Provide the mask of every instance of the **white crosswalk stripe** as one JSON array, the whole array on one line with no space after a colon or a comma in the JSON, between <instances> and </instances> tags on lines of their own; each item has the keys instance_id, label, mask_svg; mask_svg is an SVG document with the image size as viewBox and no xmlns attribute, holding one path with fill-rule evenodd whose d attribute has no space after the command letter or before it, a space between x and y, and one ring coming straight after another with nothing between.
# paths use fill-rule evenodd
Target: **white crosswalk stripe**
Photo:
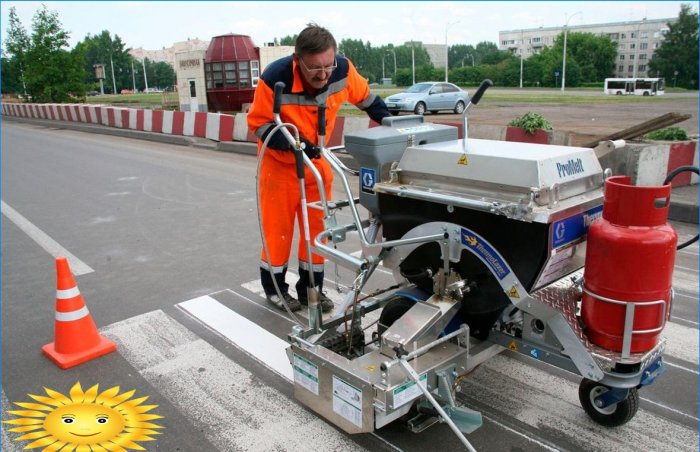
<instances>
[{"instance_id":1,"label":"white crosswalk stripe","mask_svg":"<svg viewBox=\"0 0 700 452\"><path fill-rule=\"evenodd\" d=\"M264 384L249 384L256 376L232 360L161 311L155 311L102 328L103 334L118 343L120 353L166 398L204 432L208 440L220 450L363 450L353 440L275 389ZM524 424L548 437L561 436L567 444L586 450L637 450L635 445L644 444L645 450L699 450L697 431L641 408L633 421L622 428L610 429L594 424L581 408L577 396L578 384L501 354L483 364L462 383L460 397L489 406L484 418L501 428L514 432L513 426L500 423L498 419L509 418ZM184 311L245 353L262 363L291 383L291 367L285 352L288 344L210 295L176 304ZM669 322L664 333L668 341L666 355L697 365L698 330ZM242 295L230 290L245 303L276 311L264 302L264 293L259 279L242 284ZM338 304L345 298L344 294L328 288L326 294ZM296 281L296 275L289 274L290 281ZM676 412L691 419L694 415ZM539 445L537 438L527 439ZM292 284L289 292L295 295Z\"/></svg>"},{"instance_id":2,"label":"white crosswalk stripe","mask_svg":"<svg viewBox=\"0 0 700 452\"><path fill-rule=\"evenodd\" d=\"M257 451L284 450L335 450L350 451L363 449L328 424L320 421L311 413L273 388L257 383L256 377L161 311L155 311L110 325L102 330L103 334L116 342L120 352L150 384L157 387L164 396L193 422L220 451L240 450Z\"/></svg>"}]
</instances>

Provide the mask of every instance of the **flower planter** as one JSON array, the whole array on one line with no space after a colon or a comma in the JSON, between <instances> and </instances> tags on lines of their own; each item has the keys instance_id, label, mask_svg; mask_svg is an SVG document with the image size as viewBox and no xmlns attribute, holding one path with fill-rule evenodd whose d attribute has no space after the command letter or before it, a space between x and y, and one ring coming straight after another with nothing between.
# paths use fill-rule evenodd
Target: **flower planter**
<instances>
[{"instance_id":1,"label":"flower planter","mask_svg":"<svg viewBox=\"0 0 700 452\"><path fill-rule=\"evenodd\" d=\"M536 129L534 134L528 134L523 128L515 127L507 127L505 141L544 144L549 144L549 134L546 130L540 129Z\"/></svg>"}]
</instances>

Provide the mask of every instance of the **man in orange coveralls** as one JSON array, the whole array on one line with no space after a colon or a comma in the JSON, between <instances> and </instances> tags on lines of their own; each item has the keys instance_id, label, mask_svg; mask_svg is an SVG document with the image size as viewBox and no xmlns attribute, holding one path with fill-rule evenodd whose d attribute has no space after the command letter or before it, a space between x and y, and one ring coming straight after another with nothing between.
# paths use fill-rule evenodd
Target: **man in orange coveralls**
<instances>
[{"instance_id":1,"label":"man in orange coveralls","mask_svg":"<svg viewBox=\"0 0 700 452\"><path fill-rule=\"evenodd\" d=\"M377 123L390 114L381 98L371 93L366 79L360 75L348 59L337 54L336 40L327 29L311 23L299 35L296 41L294 54L271 63L265 70L256 89L253 102L247 117L249 129L257 136L259 149L275 125L273 118L274 84L279 81L286 83L282 94L280 115L283 122L294 124L298 129L304 150L323 178L326 197L330 200L333 175L329 164L320 154L317 135L318 105L326 104L326 136L331 137L338 110L346 100L367 113ZM302 219L299 182L296 173L293 149L279 129L270 139L261 164L259 177L260 209L269 256L262 249L260 266L261 280L268 302L284 311L284 306L275 289L272 278L274 277L290 309L295 311L308 304L307 292L311 272L319 293L319 302L324 313L333 309L333 303L322 291L324 276L324 259L314 253L309 259L303 238L298 243L299 280L296 284L298 301L288 293L289 286L285 281L294 230L295 216L302 231ZM320 195L316 181L309 170L305 167L305 186L307 202L319 201ZM308 209L311 240L323 230L323 211Z\"/></svg>"}]
</instances>

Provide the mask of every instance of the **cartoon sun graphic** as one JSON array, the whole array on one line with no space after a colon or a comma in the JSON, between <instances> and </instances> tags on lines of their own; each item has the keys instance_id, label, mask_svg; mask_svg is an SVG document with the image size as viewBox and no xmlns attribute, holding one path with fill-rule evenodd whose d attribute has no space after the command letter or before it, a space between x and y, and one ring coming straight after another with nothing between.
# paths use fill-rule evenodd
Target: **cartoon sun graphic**
<instances>
[{"instance_id":1,"label":"cartoon sun graphic","mask_svg":"<svg viewBox=\"0 0 700 452\"><path fill-rule=\"evenodd\" d=\"M141 405L148 397L131 399L134 390L119 394L119 387L113 387L98 394L98 384L83 392L79 381L70 389L70 398L60 393L44 387L48 397L29 394L37 403L14 402L25 410L12 410L7 413L22 417L2 422L18 426L7 430L11 432L25 433L14 440L34 440L25 449L43 448L44 452L67 450L79 452L104 451L125 451L129 449L146 450L135 442L156 440L148 435L159 435L158 430L164 427L147 422L164 417L154 414L145 414L158 405Z\"/></svg>"}]
</instances>

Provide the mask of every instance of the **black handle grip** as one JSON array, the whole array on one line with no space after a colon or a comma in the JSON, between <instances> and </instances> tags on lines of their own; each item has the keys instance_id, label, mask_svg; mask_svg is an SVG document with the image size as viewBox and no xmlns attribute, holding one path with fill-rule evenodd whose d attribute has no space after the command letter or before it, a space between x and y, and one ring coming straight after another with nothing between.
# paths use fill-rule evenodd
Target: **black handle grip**
<instances>
[{"instance_id":1,"label":"black handle grip","mask_svg":"<svg viewBox=\"0 0 700 452\"><path fill-rule=\"evenodd\" d=\"M489 79L484 79L481 83L479 87L474 95L470 100L471 103L475 105L479 102L481 98L484 93L489 87L493 86L493 82Z\"/></svg>"},{"instance_id":2,"label":"black handle grip","mask_svg":"<svg viewBox=\"0 0 700 452\"><path fill-rule=\"evenodd\" d=\"M325 136L326 132L326 108L327 108L325 104L321 104L318 108L318 135L321 136Z\"/></svg>"},{"instance_id":3,"label":"black handle grip","mask_svg":"<svg viewBox=\"0 0 700 452\"><path fill-rule=\"evenodd\" d=\"M274 98L273 113L278 114L280 113L281 102L282 92L285 86L285 82L279 81L275 83L274 90Z\"/></svg>"}]
</instances>

